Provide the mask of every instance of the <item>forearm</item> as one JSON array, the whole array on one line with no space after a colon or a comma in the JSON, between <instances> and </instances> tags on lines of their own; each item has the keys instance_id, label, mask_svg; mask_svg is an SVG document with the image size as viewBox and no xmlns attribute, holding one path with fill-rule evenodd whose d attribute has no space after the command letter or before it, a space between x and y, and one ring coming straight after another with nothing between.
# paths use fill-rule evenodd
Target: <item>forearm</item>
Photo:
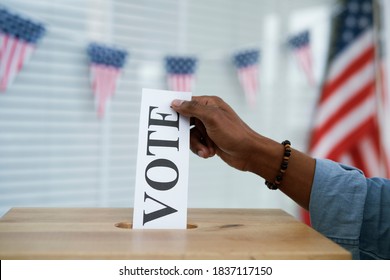
<instances>
[{"instance_id":1,"label":"forearm","mask_svg":"<svg viewBox=\"0 0 390 280\"><path fill-rule=\"evenodd\" d=\"M185 116L192 118L196 127L192 130L190 139L192 151L205 158L213 156L216 154L223 160L231 166L240 170L249 171L259 175L269 181L273 182L279 171L283 159L284 151L283 145L261 135L257 133L242 121L232 108L221 99L217 97L203 96L205 97L193 97L191 101L174 100L172 103L172 108ZM309 206L311 188L314 174L315 164L314 159L298 151L293 149L290 157L288 166L280 188L283 192L307 210Z\"/></svg>"},{"instance_id":2,"label":"forearm","mask_svg":"<svg viewBox=\"0 0 390 280\"><path fill-rule=\"evenodd\" d=\"M284 175L281 183L280 190L287 195L301 206L306 209L309 207L311 188L313 180L315 168L315 160L307 155L297 150L293 149L289 160L288 167ZM251 151L253 151L250 158L247 166L247 170L256 174L273 183L279 171L283 156L284 148L281 144L270 139L257 134L253 138Z\"/></svg>"}]
</instances>

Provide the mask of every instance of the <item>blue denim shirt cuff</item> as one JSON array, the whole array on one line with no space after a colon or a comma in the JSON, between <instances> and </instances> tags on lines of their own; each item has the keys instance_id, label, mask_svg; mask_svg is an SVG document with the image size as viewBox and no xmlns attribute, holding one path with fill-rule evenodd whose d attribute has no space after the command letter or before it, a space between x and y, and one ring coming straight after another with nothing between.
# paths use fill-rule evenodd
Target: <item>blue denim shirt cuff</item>
<instances>
[{"instance_id":1,"label":"blue denim shirt cuff","mask_svg":"<svg viewBox=\"0 0 390 280\"><path fill-rule=\"evenodd\" d=\"M367 183L363 173L358 169L334 162L330 160L316 159L316 168L312 188L309 208L312 225L314 229L346 248L351 246L355 248L359 246L359 240L363 217L364 208L367 192ZM357 251L347 248L354 254L354 259L359 257L355 255Z\"/></svg>"}]
</instances>

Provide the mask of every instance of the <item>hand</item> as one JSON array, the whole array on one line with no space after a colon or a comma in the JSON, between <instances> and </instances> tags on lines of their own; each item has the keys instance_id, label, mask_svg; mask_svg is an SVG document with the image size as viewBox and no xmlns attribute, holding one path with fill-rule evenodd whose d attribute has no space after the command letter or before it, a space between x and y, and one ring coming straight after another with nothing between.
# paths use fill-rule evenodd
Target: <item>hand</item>
<instances>
[{"instance_id":1,"label":"hand","mask_svg":"<svg viewBox=\"0 0 390 280\"><path fill-rule=\"evenodd\" d=\"M212 96L194 96L191 101L174 100L172 103L172 108L181 114L191 118L191 124L195 126L191 129L190 138L190 145L193 152L201 157L206 158L214 156L216 154L231 166L241 170L247 171L249 168L250 159L253 153L253 145L257 138L261 136L256 133L240 119L231 107L218 97Z\"/></svg>"},{"instance_id":2,"label":"hand","mask_svg":"<svg viewBox=\"0 0 390 280\"><path fill-rule=\"evenodd\" d=\"M229 105L227 105L221 98L210 96L204 96L200 97L194 96L191 101L174 100L172 103L172 108L184 116L190 117L193 126L190 136L190 145L193 152L204 158L212 157L216 154L231 166L240 170L252 172L260 176L269 181L274 180L279 170L284 150L283 145L271 139L265 137L257 133L244 123ZM315 166L315 160L309 156L294 149L292 149L288 168L283 179L281 190L304 208L308 209L309 205L312 181L313 181Z\"/></svg>"}]
</instances>

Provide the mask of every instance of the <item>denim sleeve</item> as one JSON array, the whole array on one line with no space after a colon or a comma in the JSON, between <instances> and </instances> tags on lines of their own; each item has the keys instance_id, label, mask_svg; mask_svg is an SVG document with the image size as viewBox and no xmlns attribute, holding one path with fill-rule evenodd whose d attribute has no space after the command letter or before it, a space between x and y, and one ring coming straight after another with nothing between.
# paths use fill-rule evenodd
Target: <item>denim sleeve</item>
<instances>
[{"instance_id":1,"label":"denim sleeve","mask_svg":"<svg viewBox=\"0 0 390 280\"><path fill-rule=\"evenodd\" d=\"M390 259L390 181L382 178L372 178L368 180L369 184L368 189L362 226L360 240L360 255L361 259Z\"/></svg>"},{"instance_id":2,"label":"denim sleeve","mask_svg":"<svg viewBox=\"0 0 390 280\"><path fill-rule=\"evenodd\" d=\"M311 221L313 228L351 252L353 259L360 259L359 246L360 231L362 226L364 207L367 194L366 180L363 174L359 170L327 160L320 159L316 159L316 169L311 193L309 209Z\"/></svg>"},{"instance_id":3,"label":"denim sleeve","mask_svg":"<svg viewBox=\"0 0 390 280\"><path fill-rule=\"evenodd\" d=\"M367 179L361 171L355 168L351 167L328 160L317 159L315 172L309 208L313 228L351 252L353 259L386 259L390 258L390 181L385 179L377 178Z\"/></svg>"}]
</instances>

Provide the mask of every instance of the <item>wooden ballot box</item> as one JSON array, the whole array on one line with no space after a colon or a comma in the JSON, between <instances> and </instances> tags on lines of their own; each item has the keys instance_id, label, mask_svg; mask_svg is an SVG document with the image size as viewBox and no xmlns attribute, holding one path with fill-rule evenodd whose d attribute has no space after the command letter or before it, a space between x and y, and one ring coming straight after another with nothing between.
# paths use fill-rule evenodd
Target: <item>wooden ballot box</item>
<instances>
[{"instance_id":1,"label":"wooden ballot box","mask_svg":"<svg viewBox=\"0 0 390 280\"><path fill-rule=\"evenodd\" d=\"M298 221L284 211L275 209L188 209L188 229L178 230L144 230L131 228L132 209L128 208L13 208L0 219L0 259L160 259L318 259L351 259L351 254L306 225Z\"/></svg>"}]
</instances>

